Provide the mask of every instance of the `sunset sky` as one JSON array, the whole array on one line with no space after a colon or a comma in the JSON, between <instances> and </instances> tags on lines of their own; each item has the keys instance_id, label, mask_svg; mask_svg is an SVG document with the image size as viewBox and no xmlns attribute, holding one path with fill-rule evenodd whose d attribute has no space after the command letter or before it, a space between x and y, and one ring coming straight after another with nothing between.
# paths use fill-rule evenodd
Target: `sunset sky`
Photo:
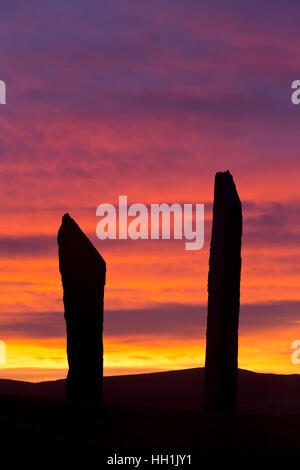
<instances>
[{"instance_id":1,"label":"sunset sky","mask_svg":"<svg viewBox=\"0 0 300 470\"><path fill-rule=\"evenodd\" d=\"M0 339L6 342L7 364L0 366L0 377L35 381L65 377L67 369L65 327L56 238L62 215L68 211L88 236L107 262L104 327L105 375L124 374L204 366L208 263L212 213L214 174L228 169L233 175L243 206L244 227L242 261L239 366L250 370L283 373L300 373L300 366L291 363L291 343L300 337L300 107L291 103L291 82L300 78L299 25L300 5L298 1L215 0L204 2L193 0L85 0L30 0L26 1L1 2L0 55L0 77L7 85L7 105L0 105L1 142L0 147L1 201L0 230ZM99 240L96 236L96 207L102 203L117 204L119 195L127 195L129 203L205 203L205 243L202 251L186 251L181 240Z\"/></svg>"}]
</instances>

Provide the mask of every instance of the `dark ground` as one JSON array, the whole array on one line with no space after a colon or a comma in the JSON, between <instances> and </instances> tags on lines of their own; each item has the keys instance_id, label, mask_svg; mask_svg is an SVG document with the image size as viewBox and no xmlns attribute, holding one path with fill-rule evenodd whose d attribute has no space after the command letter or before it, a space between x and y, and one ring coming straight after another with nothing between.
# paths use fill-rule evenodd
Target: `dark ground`
<instances>
[{"instance_id":1,"label":"dark ground","mask_svg":"<svg viewBox=\"0 0 300 470\"><path fill-rule=\"evenodd\" d=\"M241 458L247 458L247 462L257 463L262 460L262 453L266 454L270 462L276 459L277 464L282 457L285 468L288 458L300 455L300 375L280 376L239 371L238 413L230 416L210 415L202 413L203 383L203 368L191 370L142 375L104 378L104 406L67 403L63 401L64 381L48 382L36 384L4 380L0 381L1 450L9 453L11 461L18 458L23 462L28 458L33 464L41 451L47 461L56 460L59 452L76 459L82 457L86 460L94 455L93 469L106 467L107 458L116 454L120 456L143 456L150 459L152 454L192 454L193 468L201 468L207 460L227 459L241 466ZM154 465L144 462L138 468L183 468L165 464ZM133 467L118 465L120 469Z\"/></svg>"}]
</instances>

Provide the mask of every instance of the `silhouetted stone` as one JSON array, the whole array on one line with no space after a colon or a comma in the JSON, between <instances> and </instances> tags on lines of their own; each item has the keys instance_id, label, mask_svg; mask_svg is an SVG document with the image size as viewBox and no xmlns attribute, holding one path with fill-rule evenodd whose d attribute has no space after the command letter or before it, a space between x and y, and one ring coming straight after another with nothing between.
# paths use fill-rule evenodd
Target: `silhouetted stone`
<instances>
[{"instance_id":1,"label":"silhouetted stone","mask_svg":"<svg viewBox=\"0 0 300 470\"><path fill-rule=\"evenodd\" d=\"M66 383L66 399L70 400L91 401L101 402L102 396L103 362L103 306L106 265L104 260L70 215L64 214L61 226L58 232L59 260L59 265L64 293L63 298L64 302L67 333L67 352L69 367Z\"/></svg>"},{"instance_id":2,"label":"silhouetted stone","mask_svg":"<svg viewBox=\"0 0 300 470\"><path fill-rule=\"evenodd\" d=\"M239 310L240 300L241 247L242 227L242 209L240 200L231 174L227 171L223 173L217 173L215 177L213 220L209 266L208 289L208 309L206 343L205 386L205 411L232 413L235 409L237 376Z\"/></svg>"}]
</instances>

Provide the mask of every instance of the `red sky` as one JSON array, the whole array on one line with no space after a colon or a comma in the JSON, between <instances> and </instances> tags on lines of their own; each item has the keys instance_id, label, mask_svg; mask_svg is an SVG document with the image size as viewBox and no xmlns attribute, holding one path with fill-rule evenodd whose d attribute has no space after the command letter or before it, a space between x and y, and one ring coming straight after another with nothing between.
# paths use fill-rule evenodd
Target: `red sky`
<instances>
[{"instance_id":1,"label":"red sky","mask_svg":"<svg viewBox=\"0 0 300 470\"><path fill-rule=\"evenodd\" d=\"M7 84L7 104L0 107L1 144L0 149L1 198L0 231L0 339L7 343L7 365L0 365L0 376L33 380L63 377L66 371L65 336L61 285L58 269L56 235L63 213L68 211L90 237L107 262L104 333L106 375L202 366L204 359L208 261L214 176L216 171L231 170L243 205L244 223L239 366L253 370L299 374L299 367L291 363L291 343L300 337L300 193L299 133L300 108L291 104L291 82L299 78L299 58L297 13L300 7L296 1L280 2L233 1L229 3L214 0L207 5L188 0L132 1L72 2L72 7L63 1L26 2L13 1L1 8L0 55L0 78ZM205 245L202 251L185 251L183 241L101 241L96 238L96 207L102 203L117 203L119 195L127 195L129 203L205 203Z\"/></svg>"}]
</instances>

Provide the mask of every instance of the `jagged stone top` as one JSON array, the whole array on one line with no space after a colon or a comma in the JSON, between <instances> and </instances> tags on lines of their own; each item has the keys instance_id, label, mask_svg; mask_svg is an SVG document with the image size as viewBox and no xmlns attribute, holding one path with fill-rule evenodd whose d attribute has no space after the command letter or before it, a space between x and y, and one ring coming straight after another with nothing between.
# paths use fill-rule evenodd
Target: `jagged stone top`
<instances>
[{"instance_id":1,"label":"jagged stone top","mask_svg":"<svg viewBox=\"0 0 300 470\"><path fill-rule=\"evenodd\" d=\"M240 207L241 203L233 178L230 172L228 170L224 172L217 172L215 176L215 196L220 189L222 192L222 202L227 205Z\"/></svg>"}]
</instances>

